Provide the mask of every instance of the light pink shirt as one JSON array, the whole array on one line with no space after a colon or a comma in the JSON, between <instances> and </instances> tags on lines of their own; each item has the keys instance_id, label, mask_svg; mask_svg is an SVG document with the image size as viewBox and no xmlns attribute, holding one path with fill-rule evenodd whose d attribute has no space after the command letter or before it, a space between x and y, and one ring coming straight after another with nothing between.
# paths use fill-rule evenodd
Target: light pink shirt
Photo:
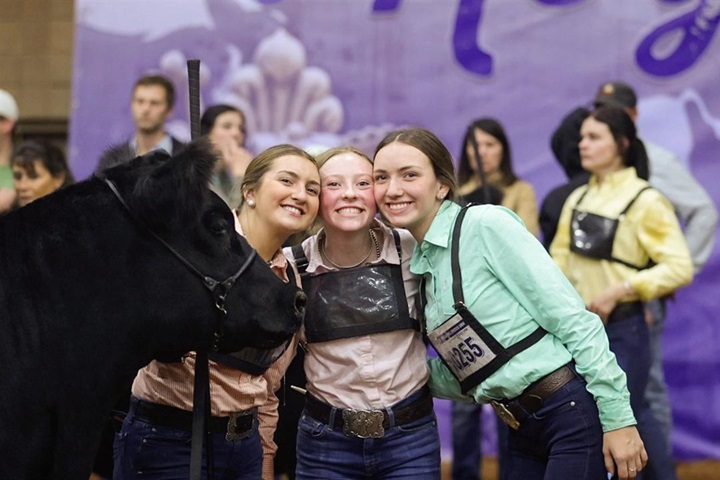
<instances>
[{"instance_id":1,"label":"light pink shirt","mask_svg":"<svg viewBox=\"0 0 720 480\"><path fill-rule=\"evenodd\" d=\"M273 460L277 447L273 440L278 418L278 400L274 392L279 388L282 377L295 353L297 342L292 340L287 351L261 376L254 376L236 369L210 361L210 383L211 415L222 417L227 416L231 413L258 407L259 430L263 447L263 479L273 479ZM170 406L192 412L195 352L189 352L179 363L169 363L154 361L139 371L132 386L132 395L146 401ZM273 257L271 267L277 276L287 282L288 280L286 272L287 259L279 249ZM236 229L242 235L242 229L236 220Z\"/></svg>"},{"instance_id":2,"label":"light pink shirt","mask_svg":"<svg viewBox=\"0 0 720 480\"><path fill-rule=\"evenodd\" d=\"M406 329L397 331L308 344L304 367L307 380L307 390L315 397L338 408L378 409L395 404L424 386L429 377L426 361L426 349L420 333L414 330ZM398 230L401 239L402 255L402 271L410 315L416 319L416 303L418 295L419 279L410 273L409 265L415 242L407 230ZM376 221L374 227L382 246L380 259L368 263L386 262L397 265L400 261L391 229ZM303 241L303 249L309 261L307 273L311 275L338 270L324 262L318 250L318 234ZM290 249L286 247L285 252L289 259L293 257ZM301 330L301 341L306 340Z\"/></svg>"}]
</instances>

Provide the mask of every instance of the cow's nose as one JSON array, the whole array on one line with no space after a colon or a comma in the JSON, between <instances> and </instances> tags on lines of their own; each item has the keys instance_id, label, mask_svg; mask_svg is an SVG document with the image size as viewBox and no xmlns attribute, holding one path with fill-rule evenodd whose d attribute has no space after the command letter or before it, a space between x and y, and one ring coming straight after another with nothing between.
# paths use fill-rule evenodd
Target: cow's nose
<instances>
[{"instance_id":1,"label":"cow's nose","mask_svg":"<svg viewBox=\"0 0 720 480\"><path fill-rule=\"evenodd\" d=\"M295 296L295 311L298 318L301 322L303 319L305 314L305 310L307 302L307 298L306 294L302 291L298 290Z\"/></svg>"}]
</instances>

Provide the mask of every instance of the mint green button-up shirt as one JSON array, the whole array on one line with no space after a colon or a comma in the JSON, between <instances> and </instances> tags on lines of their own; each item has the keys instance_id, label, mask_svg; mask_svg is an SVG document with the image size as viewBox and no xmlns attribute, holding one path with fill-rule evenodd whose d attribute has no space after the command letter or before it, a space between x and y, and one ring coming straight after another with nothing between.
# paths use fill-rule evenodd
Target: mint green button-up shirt
<instances>
[{"instance_id":1,"label":"mint green button-up shirt","mask_svg":"<svg viewBox=\"0 0 720 480\"><path fill-rule=\"evenodd\" d=\"M603 430L608 431L636 424L630 405L625 375L609 348L605 330L598 316L588 311L575 290L536 238L528 232L519 217L504 207L485 205L471 207L464 218L460 240L459 259L465 304L479 322L506 348L518 342L541 326L548 332L540 341L514 357L496 372L468 393L480 404L491 400L517 397L530 384L574 359L579 374L585 378L588 390L596 400ZM450 249L454 222L461 206L446 200L441 206L422 242L415 249L411 263L411 272L424 277L427 300L425 318L427 330L432 331L455 313L452 286L451 254ZM469 400L461 394L459 382L439 358L428 360L431 375L430 386L434 396L454 400Z\"/></svg>"}]
</instances>

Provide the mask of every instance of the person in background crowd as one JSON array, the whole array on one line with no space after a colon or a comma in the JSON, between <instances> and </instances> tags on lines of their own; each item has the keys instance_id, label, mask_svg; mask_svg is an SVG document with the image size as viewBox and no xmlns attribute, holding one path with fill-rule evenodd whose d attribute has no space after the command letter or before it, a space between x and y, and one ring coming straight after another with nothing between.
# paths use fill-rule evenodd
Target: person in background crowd
<instances>
[{"instance_id":1,"label":"person in background crowd","mask_svg":"<svg viewBox=\"0 0 720 480\"><path fill-rule=\"evenodd\" d=\"M425 360L426 350L416 318L418 281L409 271L409 262L415 243L408 231L391 229L374 218L377 211L373 193L372 160L353 146L329 149L317 157L322 182L320 215L323 229L290 250L302 274L304 288L308 295L307 312L301 338L305 346L306 404L298 426L296 479L342 479L375 478L440 479L440 443L432 399L426 383L429 375Z\"/></svg>"},{"instance_id":2,"label":"person in background crowd","mask_svg":"<svg viewBox=\"0 0 720 480\"><path fill-rule=\"evenodd\" d=\"M513 170L511 148L503 126L497 120L490 118L484 118L473 121L468 127L465 134L458 168L459 196L472 203L496 203L492 201L486 202L478 198L482 192L483 176L489 184L498 188L502 194L501 204L517 213L533 235L537 236L539 232L536 193L529 183L519 179Z\"/></svg>"},{"instance_id":3,"label":"person in background crowd","mask_svg":"<svg viewBox=\"0 0 720 480\"><path fill-rule=\"evenodd\" d=\"M590 112L586 107L578 107L566 115L562 120L551 136L551 148L556 159L567 175L568 181L564 184L557 186L546 195L541 204L539 216L539 220L544 246L549 250L550 245L556 233L557 225L565 200L576 188L587 183L591 174L582 168L579 151L580 129L582 122L589 116Z\"/></svg>"},{"instance_id":4,"label":"person in background crowd","mask_svg":"<svg viewBox=\"0 0 720 480\"><path fill-rule=\"evenodd\" d=\"M648 159L650 185L662 193L671 203L684 229L684 236L692 258L695 274L699 273L709 258L715 241L718 219L718 213L710 196L673 153L656 144L644 141ZM663 367L662 339L665 323L665 298L646 301L646 318L649 322L651 366L645 395L650 405L650 409L660 424L669 449L672 416ZM572 138L579 137L581 118L586 109L580 107L574 111L579 113L577 119L572 112L563 120L553 136L553 144L563 136L567 139L566 150L574 149L575 153L566 155L567 173L576 172L566 186L559 187L548 195L543 203L540 222L543 227L544 243L548 248L554 237L563 202L572 190L571 185L578 186L587 182L581 179L590 177L582 168L576 146L571 146ZM635 122L639 116L636 93L631 86L622 82L606 82L600 86L594 100L595 106L613 105L623 108Z\"/></svg>"},{"instance_id":5,"label":"person in background crowd","mask_svg":"<svg viewBox=\"0 0 720 480\"><path fill-rule=\"evenodd\" d=\"M647 157L643 144L637 137L633 120L621 107L600 106L583 121L579 147L583 167L592 174L587 186L578 187L565 202L550 253L578 291L590 311L597 313L605 324L610 347L627 376L633 410L650 457L646 478L675 480L674 468L665 438L644 396L650 367L650 345L642 302L670 294L693 279L692 263L680 226L669 201L642 178L647 178Z\"/></svg>"},{"instance_id":6,"label":"person in background crowd","mask_svg":"<svg viewBox=\"0 0 720 480\"><path fill-rule=\"evenodd\" d=\"M275 445L272 439L277 419L277 398L274 393L294 352L295 341L289 341L287 350L279 349L270 352L253 349L247 349L232 355L211 356L210 369L210 425L215 474L222 479L272 480ZM190 352L177 362L153 361L139 372L133 384L130 410L115 441L114 480L141 479L188 479L192 423L193 388L195 355ZM242 186L243 201L236 212L235 227L279 277L286 281L298 278L295 270L289 267L280 247L290 235L307 229L315 219L319 204L320 179L315 160L301 149L288 145L279 145L266 150L253 159L246 171Z\"/></svg>"},{"instance_id":7,"label":"person in background crowd","mask_svg":"<svg viewBox=\"0 0 720 480\"><path fill-rule=\"evenodd\" d=\"M10 165L12 169L14 189L17 193L16 206L22 207L63 187L73 183L74 179L72 174L68 167L65 155L60 148L50 143L44 143L33 141L27 141L20 144L11 159Z\"/></svg>"},{"instance_id":8,"label":"person in background crowd","mask_svg":"<svg viewBox=\"0 0 720 480\"><path fill-rule=\"evenodd\" d=\"M184 144L165 131L165 123L172 114L175 100L175 89L171 81L160 75L145 75L138 79L133 86L130 108L135 128L134 134L123 146L125 150L122 154L118 154L117 149L113 148L106 150L101 156L95 171L98 173L113 166L119 161L126 161L147 153L152 150L163 149L172 155L181 149Z\"/></svg>"},{"instance_id":9,"label":"person in background crowd","mask_svg":"<svg viewBox=\"0 0 720 480\"><path fill-rule=\"evenodd\" d=\"M17 103L12 95L5 90L0 89L0 214L10 210L14 203L16 195L13 184L12 170L10 166L10 161L14 150L13 143L13 137L15 132L19 114Z\"/></svg>"},{"instance_id":10,"label":"person in background crowd","mask_svg":"<svg viewBox=\"0 0 720 480\"><path fill-rule=\"evenodd\" d=\"M240 202L242 196L240 188L245 171L253 156L245 149L246 131L246 124L245 117L241 110L229 105L219 104L208 107L203 114L200 121L201 135L207 135L220 156L220 160L217 164L215 173L212 180L211 187L231 208L235 208Z\"/></svg>"},{"instance_id":11,"label":"person in background crowd","mask_svg":"<svg viewBox=\"0 0 720 480\"><path fill-rule=\"evenodd\" d=\"M374 164L375 198L382 215L395 227L407 228L417 241L409 270L423 278L424 332L441 358L429 359L431 391L436 397L492 404L498 414L513 428L509 431L507 465L509 478L526 480L607 479L607 472L626 478L635 478L648 459L636 427L623 374L610 350L600 318L587 309L571 284L515 213L501 206L483 205L462 208L454 201L457 191L451 154L436 136L423 128L390 132L377 146Z\"/></svg>"},{"instance_id":12,"label":"person in background crowd","mask_svg":"<svg viewBox=\"0 0 720 480\"><path fill-rule=\"evenodd\" d=\"M508 207L520 216L531 233L538 235L536 197L533 187L528 183L519 179L513 172L510 146L505 132L501 124L494 119L484 118L472 122L467 128L463 140L458 174L461 184L460 188L461 202L477 204L499 204ZM453 480L476 480L481 478L480 464L482 456L481 414L482 406L476 403L460 402L453 402L451 407L453 452L452 475ZM506 480L505 458L508 432L506 424L498 421L496 426L498 451L498 470L500 480Z\"/></svg>"}]
</instances>

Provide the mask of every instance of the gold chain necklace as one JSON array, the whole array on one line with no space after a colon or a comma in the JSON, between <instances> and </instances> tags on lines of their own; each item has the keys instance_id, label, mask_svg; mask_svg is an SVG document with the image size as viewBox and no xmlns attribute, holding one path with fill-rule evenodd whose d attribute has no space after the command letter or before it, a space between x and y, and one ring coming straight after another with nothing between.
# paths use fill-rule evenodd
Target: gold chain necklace
<instances>
[{"instance_id":1,"label":"gold chain necklace","mask_svg":"<svg viewBox=\"0 0 720 480\"><path fill-rule=\"evenodd\" d=\"M365 262L370 256L374 249L376 254L376 258L380 258L381 249L376 235L373 229L369 229L369 233L371 240L371 245L366 255L357 263L353 265L341 265L331 259L328 255L325 247L326 239L326 235L324 235L320 238L318 248L321 255L323 257L334 267L340 269L346 269L358 267Z\"/></svg>"}]
</instances>

